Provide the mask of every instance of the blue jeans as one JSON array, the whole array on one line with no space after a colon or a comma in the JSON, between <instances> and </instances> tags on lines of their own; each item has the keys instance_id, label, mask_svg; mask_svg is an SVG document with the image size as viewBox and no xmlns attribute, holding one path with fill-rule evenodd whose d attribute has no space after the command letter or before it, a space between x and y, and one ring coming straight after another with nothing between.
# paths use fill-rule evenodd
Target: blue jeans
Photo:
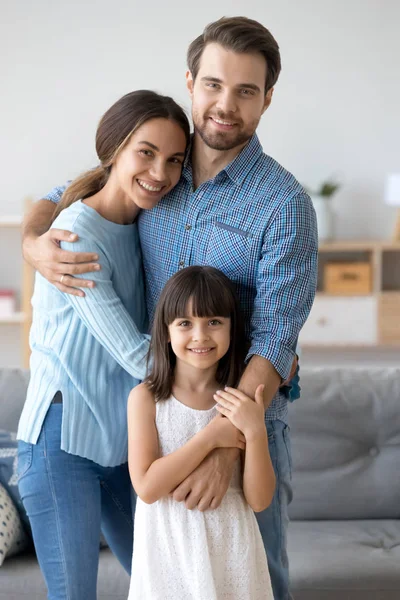
<instances>
[{"instance_id":1,"label":"blue jeans","mask_svg":"<svg viewBox=\"0 0 400 600\"><path fill-rule=\"evenodd\" d=\"M280 420L267 421L267 426L270 454L276 477L276 489L272 503L266 510L256 515L266 551L274 596L274 600L292 600L289 590L289 575L287 549L288 506L292 498L291 479L291 452L289 434L289 427Z\"/></svg>"},{"instance_id":2,"label":"blue jeans","mask_svg":"<svg viewBox=\"0 0 400 600\"><path fill-rule=\"evenodd\" d=\"M99 554L99 542L101 528L110 548L130 575L133 540L133 529L131 484L127 464L116 467L103 467L90 460L60 450L61 432L62 404L51 404L36 445L20 441L18 452L19 491L31 524L34 542L40 566L46 582L49 600L96 600L96 591Z\"/></svg>"}]
</instances>

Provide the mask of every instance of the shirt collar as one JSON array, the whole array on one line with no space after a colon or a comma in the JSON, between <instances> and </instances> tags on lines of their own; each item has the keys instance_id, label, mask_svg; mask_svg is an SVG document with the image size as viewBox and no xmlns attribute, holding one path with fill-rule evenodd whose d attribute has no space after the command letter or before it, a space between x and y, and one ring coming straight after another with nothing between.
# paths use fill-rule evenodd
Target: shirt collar
<instances>
[{"instance_id":1,"label":"shirt collar","mask_svg":"<svg viewBox=\"0 0 400 600\"><path fill-rule=\"evenodd\" d=\"M242 150L229 164L216 175L217 178L224 172L236 185L241 185L247 176L247 175L255 163L263 153L263 149L257 135L253 134L246 146ZM189 146L182 173L187 181L192 182L191 149L192 142Z\"/></svg>"}]
</instances>

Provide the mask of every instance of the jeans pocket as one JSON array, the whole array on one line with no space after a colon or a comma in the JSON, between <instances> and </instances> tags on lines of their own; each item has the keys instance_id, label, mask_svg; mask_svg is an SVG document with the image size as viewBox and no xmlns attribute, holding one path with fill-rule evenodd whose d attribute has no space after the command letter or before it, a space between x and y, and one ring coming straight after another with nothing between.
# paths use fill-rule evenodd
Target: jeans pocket
<instances>
[{"instance_id":1,"label":"jeans pocket","mask_svg":"<svg viewBox=\"0 0 400 600\"><path fill-rule=\"evenodd\" d=\"M17 469L18 477L18 481L27 473L30 468L32 464L33 456L33 445L20 440L18 442L18 465Z\"/></svg>"}]
</instances>

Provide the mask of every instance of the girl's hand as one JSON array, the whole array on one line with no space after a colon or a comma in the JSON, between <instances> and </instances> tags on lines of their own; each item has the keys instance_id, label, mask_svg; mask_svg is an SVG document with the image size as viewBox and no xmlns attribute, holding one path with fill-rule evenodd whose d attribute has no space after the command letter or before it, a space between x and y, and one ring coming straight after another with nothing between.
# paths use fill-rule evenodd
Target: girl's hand
<instances>
[{"instance_id":1,"label":"girl's hand","mask_svg":"<svg viewBox=\"0 0 400 600\"><path fill-rule=\"evenodd\" d=\"M266 432L264 418L264 406L263 397L264 385L259 385L256 390L255 395L255 401L243 393L236 389L227 387L223 390L217 391L213 398L218 402L216 408L221 414L227 417L232 424L242 432L247 440L253 437Z\"/></svg>"},{"instance_id":2,"label":"girl's hand","mask_svg":"<svg viewBox=\"0 0 400 600\"><path fill-rule=\"evenodd\" d=\"M232 424L230 420L222 417L222 415L218 415L206 426L210 429L215 448L234 448L245 449L245 438L241 431Z\"/></svg>"}]
</instances>

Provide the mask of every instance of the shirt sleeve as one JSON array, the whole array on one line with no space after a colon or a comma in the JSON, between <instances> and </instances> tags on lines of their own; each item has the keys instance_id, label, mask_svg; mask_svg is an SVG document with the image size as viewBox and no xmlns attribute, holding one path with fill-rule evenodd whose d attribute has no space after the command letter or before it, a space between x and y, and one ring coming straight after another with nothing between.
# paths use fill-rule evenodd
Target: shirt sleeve
<instances>
[{"instance_id":1,"label":"shirt sleeve","mask_svg":"<svg viewBox=\"0 0 400 600\"><path fill-rule=\"evenodd\" d=\"M57 186L52 189L48 194L43 197L43 199L49 200L55 203L57 203L61 200L62 194L63 194L65 190L71 182L72 181L68 181L67 183L61 186Z\"/></svg>"},{"instance_id":2,"label":"shirt sleeve","mask_svg":"<svg viewBox=\"0 0 400 600\"><path fill-rule=\"evenodd\" d=\"M302 193L287 200L266 231L264 237L258 271L257 290L251 320L251 346L246 360L253 355L260 355L271 362L283 380L288 378L294 357L298 335L310 312L315 296L317 277L318 238L315 212L311 200L307 194Z\"/></svg>"},{"instance_id":3,"label":"shirt sleeve","mask_svg":"<svg viewBox=\"0 0 400 600\"><path fill-rule=\"evenodd\" d=\"M88 330L94 337L127 372L137 379L142 379L146 376L147 358L150 336L141 333L116 292L112 282L112 266L106 255L94 240L85 238L79 230L79 240L73 243L60 242L63 249L81 252L98 252L101 271L91 272L90 277L96 284L93 289L84 288L85 297L80 297L64 293L65 298L71 305ZM85 274L78 274L74 277L85 278Z\"/></svg>"}]
</instances>

